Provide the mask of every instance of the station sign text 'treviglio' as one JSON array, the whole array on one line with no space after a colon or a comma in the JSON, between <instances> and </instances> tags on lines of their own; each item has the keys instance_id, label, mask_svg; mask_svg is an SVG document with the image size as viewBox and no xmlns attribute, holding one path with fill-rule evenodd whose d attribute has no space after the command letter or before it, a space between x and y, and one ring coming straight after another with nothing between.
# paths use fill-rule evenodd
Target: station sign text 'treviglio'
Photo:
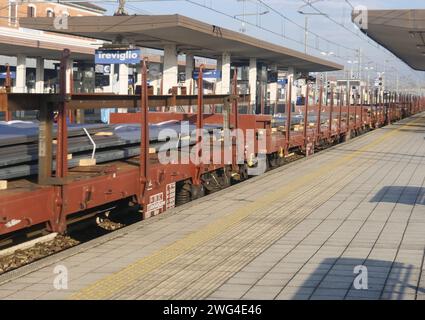
<instances>
[{"instance_id":1,"label":"station sign text 'treviglio'","mask_svg":"<svg viewBox=\"0 0 425 320\"><path fill-rule=\"evenodd\" d=\"M136 64L140 63L141 59L141 49L129 49L127 50L96 50L95 55L95 63L98 64Z\"/></svg>"}]
</instances>

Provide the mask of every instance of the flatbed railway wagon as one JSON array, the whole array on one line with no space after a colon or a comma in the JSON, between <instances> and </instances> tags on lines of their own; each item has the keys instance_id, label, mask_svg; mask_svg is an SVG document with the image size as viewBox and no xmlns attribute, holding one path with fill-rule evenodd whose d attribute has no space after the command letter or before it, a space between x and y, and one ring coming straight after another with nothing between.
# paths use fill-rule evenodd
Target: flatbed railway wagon
<instances>
[{"instance_id":1,"label":"flatbed railway wagon","mask_svg":"<svg viewBox=\"0 0 425 320\"><path fill-rule=\"evenodd\" d=\"M323 88L317 104L311 106L307 98L304 108L304 121L295 128L291 118L291 107L283 122L278 123L272 115L260 114L239 114L240 107L249 100L249 96L238 94L236 77L233 86L233 95L203 95L202 67L198 76L198 95L177 95L157 96L149 94L147 83L147 62L142 60L143 81L140 95L84 94L66 94L67 80L65 68L68 62L70 52L65 50L61 61L60 84L60 94L23 94L6 92L0 93L0 111L8 113L20 110L35 110L39 111L38 154L36 161L36 174L2 181L0 193L0 237L8 237L15 233L40 227L51 232L65 233L69 224L94 216L115 202L124 202L130 205L138 205L143 218L148 218L187 202L229 186L232 182L246 179L251 175L250 170L258 171L261 158L265 161L265 170L282 165L291 152L298 150L308 155L320 148L423 110L423 101L418 98L394 95L386 101L377 102L372 105L355 104L345 103L339 98L339 105L334 105L334 93L331 94L330 105L323 105ZM95 162L95 151L92 158L73 163L68 147L69 139L67 116L71 110L98 109L114 107L140 110L134 113L111 114L111 123L116 124L134 124L138 126L139 138L131 153L121 145L107 151L121 150L122 157L99 164ZM179 136L175 149L179 159L191 153L196 161L185 163L174 161L165 164L160 161L160 149L166 141L152 142L150 126L166 124L170 122L188 122L195 130L195 135ZM252 135L254 142L248 150L244 144L242 156L237 157L239 145L235 132L241 132L244 140ZM196 106L196 113L151 111L180 106ZM108 128L106 135L86 136L87 142L96 145L96 140L112 134ZM220 112L204 113L205 105L219 106ZM214 129L220 134L203 136L204 128L209 132ZM219 161L212 161L216 149L210 150L218 145ZM231 143L225 143L226 132L230 133ZM54 112L57 112L57 126L54 125ZM314 122L310 123L309 114L314 114ZM209 161L203 161L207 153ZM182 147L185 140L188 148ZM290 93L287 104L291 103Z\"/></svg>"}]
</instances>

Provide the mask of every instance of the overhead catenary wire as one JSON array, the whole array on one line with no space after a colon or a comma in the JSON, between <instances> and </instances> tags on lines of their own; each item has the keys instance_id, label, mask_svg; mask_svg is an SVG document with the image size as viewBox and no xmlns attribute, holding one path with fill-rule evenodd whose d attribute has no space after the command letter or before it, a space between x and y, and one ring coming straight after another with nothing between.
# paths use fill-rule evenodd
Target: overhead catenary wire
<instances>
[{"instance_id":1,"label":"overhead catenary wire","mask_svg":"<svg viewBox=\"0 0 425 320\"><path fill-rule=\"evenodd\" d=\"M231 15L215 8L210 7L197 1L191 0L183 0L200 7L205 8L233 19L255 27L259 29L295 42L304 45L304 42L297 40L286 35L264 27L248 22L250 21L238 19ZM310 33L320 38L318 39L324 39L328 44L333 45L338 53L333 52L333 56L340 59L344 59L340 52L341 49L348 51L352 53L357 53L358 49L346 46L329 40L313 32L307 31ZM382 49L379 45L351 30L348 27L332 18L326 13L320 10L319 13L353 34L361 40L366 42L376 49ZM301 25L289 18L273 7L262 0L252 0L257 2L280 16L283 20L288 22L305 31L305 27ZM363 54L362 57L374 61L375 65L378 66L382 70L388 69L393 70L397 70L394 67L382 64L375 59ZM416 74L411 70L408 71L417 79L419 79L417 74ZM312 2L305 0L299 0L311 6ZM315 50L319 50L308 43L307 47ZM351 8L352 4L346 2ZM393 60L394 57L390 56Z\"/></svg>"},{"instance_id":2,"label":"overhead catenary wire","mask_svg":"<svg viewBox=\"0 0 425 320\"><path fill-rule=\"evenodd\" d=\"M244 19L241 19L225 12L208 6L197 1L191 0L181 0L189 3L203 8L208 9L214 12L225 16L232 19L252 26L269 33L294 42L304 46L305 44L304 42L289 36L285 32L283 25L281 32L278 32L250 22ZM355 49L345 46L341 44L328 39L318 34L313 32L308 32L313 35L318 39L327 44L327 50L330 44L334 47L336 52L333 56L337 58L341 58L340 53L341 49L346 50L351 52L355 52ZM267 4L263 1L259 0L252 0L259 3L271 11L278 15L285 21L292 24L296 27L304 31L306 30L304 26L302 26L293 20L289 18L274 8ZM312 46L311 44L307 44L307 47L311 49L316 50L321 53L324 51L316 46Z\"/></svg>"},{"instance_id":3,"label":"overhead catenary wire","mask_svg":"<svg viewBox=\"0 0 425 320\"><path fill-rule=\"evenodd\" d=\"M352 8L350 9L355 9L355 8L349 0L345 0L345 2Z\"/></svg>"},{"instance_id":4,"label":"overhead catenary wire","mask_svg":"<svg viewBox=\"0 0 425 320\"><path fill-rule=\"evenodd\" d=\"M345 49L349 51L355 51L355 49L341 44L330 40L314 32L307 30L306 30L305 26L303 26L294 21L283 14L279 11L263 1L264 0L255 0L259 3L264 6L278 15L282 18L290 22L296 26L304 31L306 31L311 35L313 35L319 39L321 39L327 43L335 45L337 47Z\"/></svg>"},{"instance_id":5,"label":"overhead catenary wire","mask_svg":"<svg viewBox=\"0 0 425 320\"><path fill-rule=\"evenodd\" d=\"M365 41L370 45L377 49L379 49L389 57L392 59L396 58L397 60L398 61L404 63L403 61L389 52L389 51L384 48L377 43L367 38L362 33L358 32L356 32L352 30L343 24L342 24L330 16L328 13L324 12L312 4L310 1L306 0L300 0L302 1L308 6L312 9L319 13L332 22L354 35L360 39L360 40ZM420 79L418 74L414 73L412 69L410 68L407 70L416 78L423 81L425 79ZM353 10L354 8L350 1L346 0L345 3L351 7ZM263 1L261 0L256 0L259 1Z\"/></svg>"},{"instance_id":6,"label":"overhead catenary wire","mask_svg":"<svg viewBox=\"0 0 425 320\"><path fill-rule=\"evenodd\" d=\"M232 19L260 29L260 30L268 32L284 39L292 41L301 45L304 45L304 42L288 36L288 35L282 32L277 32L273 30L258 25L248 21L244 19L241 19L218 9L207 6L196 1L190 0L182 0L189 3L212 11ZM316 50L318 49L313 46L309 45L307 46L312 49ZM331 42L329 41L325 40L329 43Z\"/></svg>"},{"instance_id":7,"label":"overhead catenary wire","mask_svg":"<svg viewBox=\"0 0 425 320\"><path fill-rule=\"evenodd\" d=\"M220 10L208 6L197 1L189 0L184 0L200 7L205 8L233 19L266 31L282 37L282 32L279 34L274 31L261 26L256 25L245 20L235 19L235 17ZM310 34L317 35L321 39L325 39L326 43L330 44L336 47L337 54L333 53L332 55L337 58L344 59L340 52L340 48L353 53L359 53L358 49L339 44L340 43L333 42L313 32L308 31ZM264 7L277 14L285 21L289 22L301 29L305 31L305 27L302 26L286 16L276 9L262 0L252 0L264 6ZM319 13L327 18L331 18L332 22L336 23L343 28L351 33L355 34L360 40L365 41L375 48L381 49L379 45L363 37L339 22L329 16L330 15L321 11ZM393 70L394 72L398 72L398 70L392 66L386 64L382 64L375 59L362 53L362 57L375 62L375 64L379 69L388 71ZM305 43L284 35L285 39L292 40L300 45ZM416 74L411 70L408 71L417 79L419 79L417 74ZM299 0L310 5L312 2L304 0ZM308 44L307 44L307 48L318 49ZM352 6L351 2L346 5ZM362 71L361 66L358 71Z\"/></svg>"}]
</instances>

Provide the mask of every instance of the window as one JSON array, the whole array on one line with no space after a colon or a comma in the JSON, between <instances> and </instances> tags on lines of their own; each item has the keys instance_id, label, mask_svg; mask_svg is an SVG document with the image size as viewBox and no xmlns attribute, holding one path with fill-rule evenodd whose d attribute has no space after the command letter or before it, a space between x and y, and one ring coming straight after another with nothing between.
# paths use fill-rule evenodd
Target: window
<instances>
[{"instance_id":1,"label":"window","mask_svg":"<svg viewBox=\"0 0 425 320\"><path fill-rule=\"evenodd\" d=\"M30 5L27 8L27 17L35 17L36 15L36 8L34 6Z\"/></svg>"},{"instance_id":2,"label":"window","mask_svg":"<svg viewBox=\"0 0 425 320\"><path fill-rule=\"evenodd\" d=\"M17 3L14 1L10 1L10 4L9 9L10 7L9 14L9 24L13 26L15 26L17 22Z\"/></svg>"},{"instance_id":3,"label":"window","mask_svg":"<svg viewBox=\"0 0 425 320\"><path fill-rule=\"evenodd\" d=\"M51 17L49 18L55 17L55 14L53 9L47 9L46 13L46 17Z\"/></svg>"}]
</instances>

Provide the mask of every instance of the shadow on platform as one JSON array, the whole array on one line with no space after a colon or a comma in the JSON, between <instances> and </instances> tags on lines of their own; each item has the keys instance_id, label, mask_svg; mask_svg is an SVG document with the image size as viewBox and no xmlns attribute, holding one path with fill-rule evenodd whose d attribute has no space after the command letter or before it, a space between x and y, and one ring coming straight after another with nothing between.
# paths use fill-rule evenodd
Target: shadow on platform
<instances>
[{"instance_id":1,"label":"shadow on platform","mask_svg":"<svg viewBox=\"0 0 425 320\"><path fill-rule=\"evenodd\" d=\"M409 205L425 205L425 188L419 187L394 186L393 186L386 186L379 191L371 200L370 202L376 202L397 203Z\"/></svg>"},{"instance_id":2,"label":"shadow on platform","mask_svg":"<svg viewBox=\"0 0 425 320\"><path fill-rule=\"evenodd\" d=\"M327 258L311 273L292 298L295 300L304 300L308 299L317 300L338 300L347 299L360 300L397 299L416 298L416 293L425 294L425 288L417 287L417 277L420 270L414 269L413 265L383 260L368 260L352 258ZM363 284L363 288L359 288L359 283ZM367 289L364 287L367 283ZM365 283L363 279L367 279Z\"/></svg>"}]
</instances>

